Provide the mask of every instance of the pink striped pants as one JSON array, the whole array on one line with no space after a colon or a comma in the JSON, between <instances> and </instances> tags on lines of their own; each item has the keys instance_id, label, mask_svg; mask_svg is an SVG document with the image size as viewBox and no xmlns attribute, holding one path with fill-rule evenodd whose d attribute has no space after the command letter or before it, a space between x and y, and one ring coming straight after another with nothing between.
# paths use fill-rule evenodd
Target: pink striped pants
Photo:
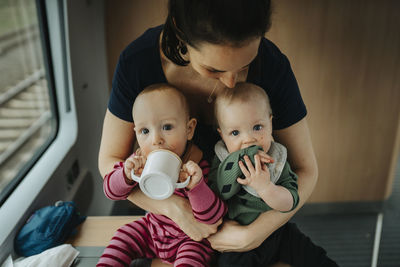
<instances>
[{"instance_id":1,"label":"pink striped pants","mask_svg":"<svg viewBox=\"0 0 400 267\"><path fill-rule=\"evenodd\" d=\"M96 266L98 267L107 266L117 267L118 266L128 266L133 259L142 258L159 258L166 262L173 264L175 266L196 266L200 267L209 265L213 251L206 239L200 242L193 241L181 231L179 234L172 234L167 230L152 224L147 216L125 225L119 228L104 251Z\"/></svg>"}]
</instances>

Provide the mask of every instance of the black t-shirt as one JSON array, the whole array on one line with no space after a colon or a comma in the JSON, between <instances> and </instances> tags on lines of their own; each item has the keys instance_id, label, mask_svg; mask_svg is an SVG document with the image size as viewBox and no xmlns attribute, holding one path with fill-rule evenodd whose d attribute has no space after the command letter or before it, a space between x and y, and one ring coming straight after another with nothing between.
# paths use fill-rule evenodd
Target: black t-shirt
<instances>
[{"instance_id":1,"label":"black t-shirt","mask_svg":"<svg viewBox=\"0 0 400 267\"><path fill-rule=\"evenodd\" d=\"M163 25L149 29L138 38L128 45L125 50L121 53L114 75L112 83L112 90L108 105L108 109L116 116L123 120L132 122L132 106L137 95L146 87L152 84L159 83L166 83L167 81L162 68L159 47L159 38ZM259 47L258 55L250 65L248 73L247 81L256 84L265 90L269 97L273 114L273 128L276 130L286 128L296 123L306 116L307 112L300 93L297 82L293 73L289 62L287 58L272 42L263 37ZM212 148L218 138L218 134L212 130L212 126L207 126L199 122L195 135L194 142L198 144L203 151L213 150Z\"/></svg>"}]
</instances>

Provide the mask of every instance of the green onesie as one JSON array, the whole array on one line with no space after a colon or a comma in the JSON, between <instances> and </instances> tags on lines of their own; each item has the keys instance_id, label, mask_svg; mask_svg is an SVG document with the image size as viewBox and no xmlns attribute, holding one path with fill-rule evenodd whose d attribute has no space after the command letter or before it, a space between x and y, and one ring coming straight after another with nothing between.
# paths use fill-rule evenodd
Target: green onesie
<instances>
[{"instance_id":1,"label":"green onesie","mask_svg":"<svg viewBox=\"0 0 400 267\"><path fill-rule=\"evenodd\" d=\"M221 161L217 155L213 160L209 176L210 186L216 192L225 200L228 206L228 217L238 222L243 225L251 224L261 213L272 209L254 192L253 194L247 187L246 189L236 181L237 176L244 178L238 164L239 160L244 162L243 156L248 155L254 166L254 155L263 148L257 146L251 146L228 155L226 150L226 158ZM293 197L293 205L292 210L298 205L299 199L297 181L297 175L292 171L288 162L285 160L281 164L279 172L279 177L275 177L276 179L272 176L275 172L269 168L271 176L271 181L278 185L285 187L289 190ZM278 146L284 147L277 143L273 142L270 148L275 148ZM274 155L269 154L275 159ZM287 153L285 148L284 153Z\"/></svg>"}]
</instances>

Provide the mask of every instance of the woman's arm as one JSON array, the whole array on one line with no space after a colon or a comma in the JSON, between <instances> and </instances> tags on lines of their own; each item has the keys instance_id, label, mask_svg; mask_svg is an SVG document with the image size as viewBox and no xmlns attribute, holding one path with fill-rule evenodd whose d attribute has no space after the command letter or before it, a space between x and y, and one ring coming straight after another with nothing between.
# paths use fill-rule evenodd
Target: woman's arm
<instances>
[{"instance_id":1,"label":"woman's arm","mask_svg":"<svg viewBox=\"0 0 400 267\"><path fill-rule=\"evenodd\" d=\"M286 146L288 153L288 158L293 170L298 176L298 189L300 201L298 206L294 211L287 213L283 213L276 211L270 211L262 213L254 222L247 226L243 226L231 221L224 223L222 228L214 235L208 238L213 248L222 251L247 251L257 247L272 233L288 221L306 201L311 194L317 181L318 173L318 168L312 145L307 122L304 117L301 121L283 130L274 131L274 136L276 141Z\"/></svg>"},{"instance_id":2,"label":"woman's arm","mask_svg":"<svg viewBox=\"0 0 400 267\"><path fill-rule=\"evenodd\" d=\"M120 119L114 115L107 109L104 120L101 141L98 158L98 165L100 173L104 180L105 175L112 171L114 164L121 161L124 162L127 157L132 154L133 146L135 140L134 129L134 124Z\"/></svg>"},{"instance_id":3,"label":"woman's arm","mask_svg":"<svg viewBox=\"0 0 400 267\"><path fill-rule=\"evenodd\" d=\"M169 218L177 224L181 230L187 234L192 239L196 241L200 241L203 239L208 237L212 234L216 233L218 227L222 222L222 218L214 224L210 224L200 223L195 219L188 199L183 198L173 194L172 196L164 200L156 200L148 198L140 189L134 189L128 198L132 202L143 209L156 214L161 214Z\"/></svg>"},{"instance_id":4,"label":"woman's arm","mask_svg":"<svg viewBox=\"0 0 400 267\"><path fill-rule=\"evenodd\" d=\"M142 190L135 188L128 198L133 203L143 209L158 214L165 215L175 222L188 236L195 240L200 240L216 232L218 225L223 221L221 220L214 224L209 225L198 222L194 217L188 200L178 196L174 195L167 199L162 201L149 198L140 191ZM107 110L104 121L98 160L99 170L103 178L108 173L112 171L113 167L116 162L124 161L132 152L135 139L134 130L134 124L120 119Z\"/></svg>"}]
</instances>

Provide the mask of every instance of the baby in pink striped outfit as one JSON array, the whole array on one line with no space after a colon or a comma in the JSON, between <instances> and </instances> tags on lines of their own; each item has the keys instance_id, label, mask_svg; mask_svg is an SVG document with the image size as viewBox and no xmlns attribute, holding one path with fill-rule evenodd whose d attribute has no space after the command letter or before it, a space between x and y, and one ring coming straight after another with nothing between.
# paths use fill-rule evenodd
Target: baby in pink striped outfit
<instances>
[{"instance_id":1,"label":"baby in pink striped outfit","mask_svg":"<svg viewBox=\"0 0 400 267\"><path fill-rule=\"evenodd\" d=\"M207 178L209 170L209 165L202 157L202 153L199 148L190 142L193 136L197 121L189 116L189 109L185 98L182 93L172 86L165 84L156 84L146 88L136 97L132 111L135 126L134 130L140 148L124 162L115 163L113 170L104 177L104 191L107 197L113 200L125 200L137 183L133 181L130 174L132 169L139 175L142 171L148 154L155 149L167 149L179 155L184 163L182 168L185 173L182 177L184 179L191 174L190 182L185 189L175 189L175 194L189 199L195 217L198 221L208 224L214 224L225 215L227 209L225 203L207 186ZM186 235L172 220L162 215L149 213L144 217L119 228L102 254L97 266L128 266L134 258L158 258L175 266L209 266L213 251L207 239L197 242Z\"/></svg>"}]
</instances>

